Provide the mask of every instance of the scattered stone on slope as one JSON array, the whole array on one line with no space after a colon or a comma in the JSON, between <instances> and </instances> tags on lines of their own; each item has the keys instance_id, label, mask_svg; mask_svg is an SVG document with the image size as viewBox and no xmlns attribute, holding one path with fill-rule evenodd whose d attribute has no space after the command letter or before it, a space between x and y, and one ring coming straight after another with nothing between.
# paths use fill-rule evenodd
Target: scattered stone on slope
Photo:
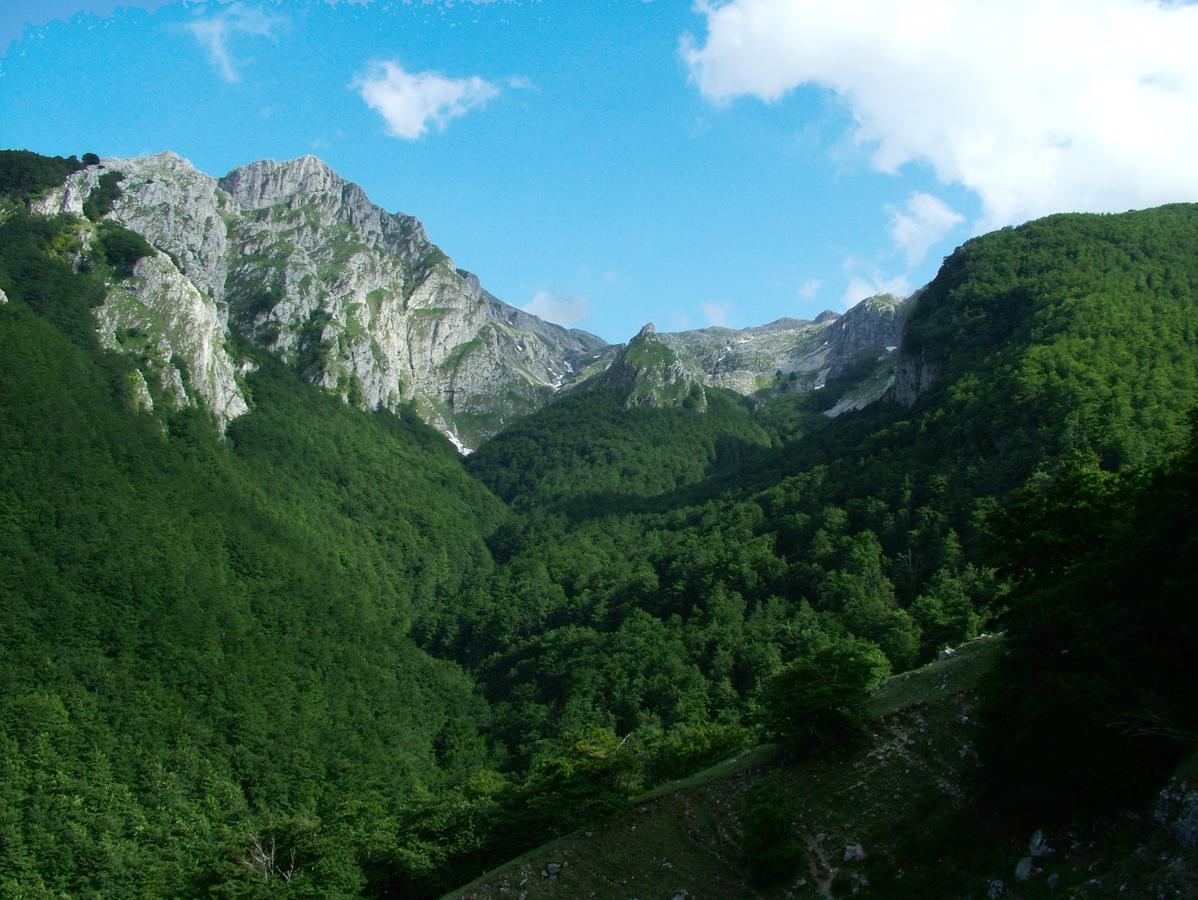
<instances>
[{"instance_id":1,"label":"scattered stone on slope","mask_svg":"<svg viewBox=\"0 0 1198 900\"><path fill-rule=\"evenodd\" d=\"M1033 834L1029 842L1029 852L1030 856L1036 859L1047 857L1053 853L1052 849L1049 845L1044 835L1042 830L1037 829Z\"/></svg>"},{"instance_id":2,"label":"scattered stone on slope","mask_svg":"<svg viewBox=\"0 0 1198 900\"><path fill-rule=\"evenodd\" d=\"M1034 877L1039 871L1032 856L1025 856L1019 860L1016 865L1014 874L1017 881L1024 882L1028 881Z\"/></svg>"},{"instance_id":3,"label":"scattered stone on slope","mask_svg":"<svg viewBox=\"0 0 1198 900\"><path fill-rule=\"evenodd\" d=\"M1181 848L1190 849L1198 848L1198 787L1193 787L1184 780L1175 779L1159 793L1153 813L1153 821L1168 829Z\"/></svg>"}]
</instances>

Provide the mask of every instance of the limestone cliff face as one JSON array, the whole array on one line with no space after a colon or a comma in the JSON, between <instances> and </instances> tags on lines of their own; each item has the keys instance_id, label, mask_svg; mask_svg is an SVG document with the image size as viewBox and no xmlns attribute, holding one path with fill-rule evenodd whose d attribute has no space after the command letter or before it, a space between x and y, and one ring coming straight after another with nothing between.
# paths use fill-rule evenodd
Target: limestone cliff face
<instances>
[{"instance_id":1,"label":"limestone cliff face","mask_svg":"<svg viewBox=\"0 0 1198 900\"><path fill-rule=\"evenodd\" d=\"M891 394L895 402L910 407L928 389L938 376L939 372L937 367L927 361L922 354L901 352L897 362L895 376Z\"/></svg>"},{"instance_id":2,"label":"limestone cliff face","mask_svg":"<svg viewBox=\"0 0 1198 900\"><path fill-rule=\"evenodd\" d=\"M236 170L218 181L238 215L230 220L230 256L227 291L232 319L243 332L296 363L315 382L369 408L392 408L412 400L424 417L463 447L472 448L512 419L542 406L572 369L572 358L603 341L540 321L507 306L483 290L477 278L456 268L452 260L428 239L420 222L410 216L388 213L370 202L361 188L339 177L315 157L284 162L261 161Z\"/></svg>"},{"instance_id":3,"label":"limestone cliff face","mask_svg":"<svg viewBox=\"0 0 1198 900\"><path fill-rule=\"evenodd\" d=\"M132 275L111 288L104 304L95 311L101 344L109 348L133 353L143 360L142 374L156 377L159 397L176 409L202 398L222 428L248 409L240 379L247 367L237 365L225 349L226 321L223 309L185 277L164 252L138 260ZM152 408L151 392L139 404Z\"/></svg>"},{"instance_id":4,"label":"limestone cliff face","mask_svg":"<svg viewBox=\"0 0 1198 900\"><path fill-rule=\"evenodd\" d=\"M881 294L864 300L852 307L841 316L829 322L827 328L829 375L836 376L846 369L859 354L881 348L890 352L899 346L902 330L910 304L889 294Z\"/></svg>"},{"instance_id":5,"label":"limestone cliff face","mask_svg":"<svg viewBox=\"0 0 1198 900\"><path fill-rule=\"evenodd\" d=\"M318 158L255 162L214 180L172 153L130 160L106 159L71 176L62 187L46 196L35 211L82 213L84 202L106 172L121 173L120 193L107 216L143 236L166 256L143 262L134 277L117 286L99 316L100 329L110 335L143 331L163 358L185 361L191 389L205 400L223 424L248 408L235 374L238 365L226 352L228 329L235 329L288 360L309 380L365 407L394 409L407 401L463 449L471 449L513 418L541 407L604 342L594 336L554 326L500 302L429 240L419 220L372 205L360 187L339 177ZM165 307L173 304L186 311L164 319Z\"/></svg>"},{"instance_id":6,"label":"limestone cliff face","mask_svg":"<svg viewBox=\"0 0 1198 900\"><path fill-rule=\"evenodd\" d=\"M659 335L647 330L622 350L586 333L553 325L501 302L429 240L419 220L401 213L388 213L316 157L251 163L216 180L173 153L133 159L107 159L75 173L36 203L35 212L79 214L105 174L118 173L120 193L105 216L145 237L159 252L139 262L132 276L112 286L108 301L97 312L97 325L107 346L137 354L144 362L141 405L204 402L223 426L249 408L242 382L245 366L230 350L234 330L282 358L312 382L364 408L396 409L405 402L467 452L514 419L545 405L555 393L605 371L605 384L626 391L628 404L706 406L705 384L751 394L776 383L779 372L800 390L816 390L867 351L897 345L906 307L892 297L871 298L841 316L828 312L812 322L790 319L740 331L722 328Z\"/></svg>"},{"instance_id":7,"label":"limestone cliff face","mask_svg":"<svg viewBox=\"0 0 1198 900\"><path fill-rule=\"evenodd\" d=\"M824 354L822 334L825 328L815 323L791 318L783 318L766 325L740 330L718 327L660 335L663 342L682 356L692 358L705 373L707 384L732 390L745 395L754 393L770 381L778 371L815 371L822 367Z\"/></svg>"},{"instance_id":8,"label":"limestone cliff face","mask_svg":"<svg viewBox=\"0 0 1198 900\"><path fill-rule=\"evenodd\" d=\"M34 211L49 214L66 211L81 216L84 203L103 175L113 171L122 174L121 191L107 217L138 233L177 262L179 270L202 292L215 301L223 300L227 270L228 242L225 218L228 202L214 179L198 171L187 161L171 152L131 160L107 158L72 175L63 186L47 194Z\"/></svg>"}]
</instances>

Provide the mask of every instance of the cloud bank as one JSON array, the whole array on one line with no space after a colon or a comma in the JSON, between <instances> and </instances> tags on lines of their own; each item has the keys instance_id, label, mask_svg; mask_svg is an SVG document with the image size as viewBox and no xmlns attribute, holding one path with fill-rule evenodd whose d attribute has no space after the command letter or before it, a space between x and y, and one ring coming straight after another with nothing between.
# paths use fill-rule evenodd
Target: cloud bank
<instances>
[{"instance_id":1,"label":"cloud bank","mask_svg":"<svg viewBox=\"0 0 1198 900\"><path fill-rule=\"evenodd\" d=\"M927 164L943 182L961 184L978 193L984 208L980 228L990 228L1057 211L1117 211L1175 201L1198 201L1198 166L1192 165L1198 132L1198 6L1138 0L910 0L735 0L698 4L707 26L703 41L684 36L680 48L694 82L706 98L721 104L746 95L773 102L803 84L832 90L848 106L857 124L855 139L871 150L873 167L890 173L909 163Z\"/></svg>"},{"instance_id":2,"label":"cloud bank","mask_svg":"<svg viewBox=\"0 0 1198 900\"><path fill-rule=\"evenodd\" d=\"M896 247L906 253L908 265L914 266L923 260L932 246L940 242L957 226L964 222L964 217L937 198L926 193L918 192L912 194L903 209L891 211L890 235Z\"/></svg>"},{"instance_id":3,"label":"cloud bank","mask_svg":"<svg viewBox=\"0 0 1198 900\"><path fill-rule=\"evenodd\" d=\"M700 305L704 315L711 326L728 327L728 316L732 309L732 304L728 303L704 302Z\"/></svg>"},{"instance_id":4,"label":"cloud bank","mask_svg":"<svg viewBox=\"0 0 1198 900\"><path fill-rule=\"evenodd\" d=\"M368 105L384 117L389 134L407 140L415 140L426 134L430 127L444 128L448 122L484 105L500 93L499 86L478 77L450 78L433 71L409 73L397 61L383 61L371 64L351 85Z\"/></svg>"},{"instance_id":5,"label":"cloud bank","mask_svg":"<svg viewBox=\"0 0 1198 900\"><path fill-rule=\"evenodd\" d=\"M585 319L588 311L588 301L584 298L566 298L556 296L546 291L538 291L530 302L521 308L526 312L543 319L568 328L572 327Z\"/></svg>"}]
</instances>

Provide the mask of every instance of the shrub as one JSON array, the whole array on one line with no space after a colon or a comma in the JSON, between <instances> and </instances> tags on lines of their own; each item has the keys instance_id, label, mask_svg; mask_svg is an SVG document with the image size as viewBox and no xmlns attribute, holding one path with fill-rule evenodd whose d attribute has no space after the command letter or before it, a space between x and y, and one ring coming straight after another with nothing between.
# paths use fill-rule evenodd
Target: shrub
<instances>
[{"instance_id":1,"label":"shrub","mask_svg":"<svg viewBox=\"0 0 1198 900\"><path fill-rule=\"evenodd\" d=\"M126 277L132 274L134 266L139 259L153 254L154 248L139 235L111 222L103 222L99 230L99 241L105 257L118 276Z\"/></svg>"},{"instance_id":2,"label":"shrub","mask_svg":"<svg viewBox=\"0 0 1198 900\"><path fill-rule=\"evenodd\" d=\"M110 211L115 201L122 194L118 183L124 178L120 172L108 172L100 177L98 184L94 187L83 204L83 212L91 221L97 221Z\"/></svg>"},{"instance_id":3,"label":"shrub","mask_svg":"<svg viewBox=\"0 0 1198 900\"><path fill-rule=\"evenodd\" d=\"M67 176L80 168L82 164L74 157L48 157L22 150L1 150L0 155L0 194L18 197L32 194L61 184Z\"/></svg>"},{"instance_id":4,"label":"shrub","mask_svg":"<svg viewBox=\"0 0 1198 900\"><path fill-rule=\"evenodd\" d=\"M747 791L743 818L744 834L742 846L750 866L751 879L758 884L766 885L788 880L796 874L803 860L803 854L796 838L794 806L787 794L787 787L779 775L773 774L760 780Z\"/></svg>"},{"instance_id":5,"label":"shrub","mask_svg":"<svg viewBox=\"0 0 1198 900\"><path fill-rule=\"evenodd\" d=\"M860 722L869 692L889 671L889 665L881 651L874 645L859 640L845 640L830 646L808 658L801 659L774 675L766 684L764 698L766 730L769 735L799 750L810 750L850 734Z\"/></svg>"}]
</instances>

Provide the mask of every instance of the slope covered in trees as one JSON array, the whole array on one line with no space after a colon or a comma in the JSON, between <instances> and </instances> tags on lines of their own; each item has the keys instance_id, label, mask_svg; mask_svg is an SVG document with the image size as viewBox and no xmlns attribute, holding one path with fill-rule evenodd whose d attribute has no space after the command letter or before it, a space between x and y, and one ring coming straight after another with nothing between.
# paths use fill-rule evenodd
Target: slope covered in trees
<instances>
[{"instance_id":1,"label":"slope covered in trees","mask_svg":"<svg viewBox=\"0 0 1198 900\"><path fill-rule=\"evenodd\" d=\"M1198 375L1198 209L1179 206L1120 216L1061 216L973 240L954 255L916 304L904 353L937 373L931 387L908 408L892 402L832 421L777 449L744 442L699 485L659 483L652 503L597 504L590 500L620 476L601 451L616 432L622 440L647 432L623 467L662 470L679 458L700 464L704 457L654 423L581 414L596 398L571 398L523 422L482 451L471 467L502 494L530 507L503 545L505 560L487 592L443 619L421 623L430 645L477 668L515 734L538 734L548 723L599 722L617 732L752 717L764 679L785 663L853 635L876 644L899 670L1000 621L1008 585L994 570L993 517L1028 480L1049 478L1078 451L1092 451L1105 472L1159 462L1181 445ZM545 513L562 494L571 499L559 516Z\"/></svg>"},{"instance_id":2,"label":"slope covered in trees","mask_svg":"<svg viewBox=\"0 0 1198 900\"><path fill-rule=\"evenodd\" d=\"M1198 709L1193 702L1198 650L1198 416L1183 452L1152 472L1116 476L1102 471L1094 454L1079 455L1054 478L1030 483L1005 515L999 529L1004 539L1005 568L1014 580L1016 602L1009 618L1011 652L992 680L987 748L987 775L996 805L1014 816L1062 820L1083 813L1109 813L1128 803L1142 804L1198 742Z\"/></svg>"},{"instance_id":3,"label":"slope covered in trees","mask_svg":"<svg viewBox=\"0 0 1198 900\"><path fill-rule=\"evenodd\" d=\"M1193 205L1176 205L1121 215L1059 215L973 239L952 255L915 307L904 337L904 350L940 372L934 392L943 447L960 459L971 453L994 462L995 478L1018 479L1045 459L1060 459L1082 448L1094 449L1106 469L1153 464L1182 444L1186 417L1198 386L1192 351L1198 338L1198 274L1193 251L1198 239L1198 215Z\"/></svg>"},{"instance_id":4,"label":"slope covered in trees","mask_svg":"<svg viewBox=\"0 0 1198 900\"><path fill-rule=\"evenodd\" d=\"M192 408L160 418L133 409L130 386L135 370L129 357L99 351L89 317L111 272L93 258L94 275L75 274L57 249L71 222L13 217L0 226L0 284L9 299L0 309L0 556L4 614L0 626L1 885L3 893L187 894L252 878L254 844L277 843L278 863L318 869L306 879L329 890L353 890L362 877L344 833L336 854L314 845L366 818L392 815L415 797L453 782L489 759L479 728L487 707L458 666L428 657L407 638L408 622L422 605L445 603L491 563L482 535L504 515L498 502L468 477L449 444L417 420L359 413L303 384L265 355L248 381L258 404L221 442L209 416Z\"/></svg>"},{"instance_id":5,"label":"slope covered in trees","mask_svg":"<svg viewBox=\"0 0 1198 900\"><path fill-rule=\"evenodd\" d=\"M539 415L523 419L486 444L469 461L469 469L500 497L521 511L569 508L577 514L603 509L618 511L647 498L657 497L698 482L767 443L766 433L752 422L749 402L730 392L708 389L708 408L704 413L684 408L626 407L615 394L601 389L576 391L548 407Z\"/></svg>"},{"instance_id":6,"label":"slope covered in trees","mask_svg":"<svg viewBox=\"0 0 1198 900\"><path fill-rule=\"evenodd\" d=\"M604 390L575 392L509 429L464 464L443 439L409 415L367 414L309 386L264 352L244 377L252 408L221 436L204 408L145 410L139 359L99 348L92 310L149 249L112 224L27 216L10 203L0 224L0 517L0 678L0 885L10 893L433 894L526 847L618 806L637 791L730 755L777 724L779 672L810 673L848 653L870 661L871 678L910 667L988 628L1012 622L1017 649L995 702L1028 723L1026 750L1056 717L1028 684L1070 685L1077 674L1039 656L1053 642L1077 643L1097 678L1068 733L1102 747L1102 704L1192 734L1166 678L1193 675L1186 643L1164 635L1169 622L1194 634L1183 601L1193 574L1160 546L1193 523L1182 467L1148 476L1183 447L1198 374L1198 207L1178 206L1119 216L1060 216L979 238L959 249L916 303L904 342L905 365L934 376L910 406L889 402L827 420L816 397L780 396L759 410L709 388L706 408L628 408ZM1116 741L1092 757L1101 777L1129 746ZM1147 635L1169 653L1135 657L1136 642L1110 635ZM1162 769L1176 756L1172 739L1155 733ZM1156 571L1150 591L1127 572Z\"/></svg>"}]
</instances>

